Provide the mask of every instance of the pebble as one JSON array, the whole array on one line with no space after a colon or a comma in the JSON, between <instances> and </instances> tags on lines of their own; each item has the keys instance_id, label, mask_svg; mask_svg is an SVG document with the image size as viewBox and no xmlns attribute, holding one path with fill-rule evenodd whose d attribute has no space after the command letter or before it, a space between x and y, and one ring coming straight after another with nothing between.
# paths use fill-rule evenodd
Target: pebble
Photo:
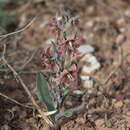
<instances>
[{"instance_id":1,"label":"pebble","mask_svg":"<svg viewBox=\"0 0 130 130\"><path fill-rule=\"evenodd\" d=\"M86 8L86 14L89 15L93 15L95 11L95 7L94 6L90 6Z\"/></svg>"},{"instance_id":2,"label":"pebble","mask_svg":"<svg viewBox=\"0 0 130 130\"><path fill-rule=\"evenodd\" d=\"M123 43L126 39L126 37L122 34L121 34L117 36L116 41L116 42L118 45Z\"/></svg>"},{"instance_id":3,"label":"pebble","mask_svg":"<svg viewBox=\"0 0 130 130\"><path fill-rule=\"evenodd\" d=\"M99 119L98 120L97 119L95 123L98 127L99 126L104 124L104 119Z\"/></svg>"},{"instance_id":4,"label":"pebble","mask_svg":"<svg viewBox=\"0 0 130 130\"><path fill-rule=\"evenodd\" d=\"M90 79L90 76L89 79L84 81L83 83L83 87L88 89L93 87L93 81L94 80Z\"/></svg>"},{"instance_id":5,"label":"pebble","mask_svg":"<svg viewBox=\"0 0 130 130\"><path fill-rule=\"evenodd\" d=\"M93 82L92 78L91 80L89 76L85 75L81 75L80 77L82 81L83 85L83 87L88 89L93 87Z\"/></svg>"},{"instance_id":6,"label":"pebble","mask_svg":"<svg viewBox=\"0 0 130 130\"><path fill-rule=\"evenodd\" d=\"M114 105L115 108L119 108L123 106L123 102L121 101L117 101Z\"/></svg>"},{"instance_id":7,"label":"pebble","mask_svg":"<svg viewBox=\"0 0 130 130\"><path fill-rule=\"evenodd\" d=\"M119 28L120 33L124 33L126 30L126 29L122 27L123 28Z\"/></svg>"},{"instance_id":8,"label":"pebble","mask_svg":"<svg viewBox=\"0 0 130 130\"><path fill-rule=\"evenodd\" d=\"M81 70L80 78L83 86L83 88L89 89L93 89L94 81L89 77L91 76L87 76L96 70L100 68L101 65L100 64L97 60L96 57L89 53L86 54L86 55L82 57L80 61L83 66ZM89 91L88 89L89 92L87 93L91 94L92 92L92 90Z\"/></svg>"},{"instance_id":9,"label":"pebble","mask_svg":"<svg viewBox=\"0 0 130 130\"><path fill-rule=\"evenodd\" d=\"M82 53L91 53L95 51L94 47L90 45L82 45L77 49Z\"/></svg>"},{"instance_id":10,"label":"pebble","mask_svg":"<svg viewBox=\"0 0 130 130\"><path fill-rule=\"evenodd\" d=\"M125 23L125 19L123 18L121 18L117 20L117 24L120 24L118 25L123 24Z\"/></svg>"},{"instance_id":11,"label":"pebble","mask_svg":"<svg viewBox=\"0 0 130 130\"><path fill-rule=\"evenodd\" d=\"M82 81L83 80L84 81L89 79L89 76L85 75L81 75L80 77Z\"/></svg>"},{"instance_id":12,"label":"pebble","mask_svg":"<svg viewBox=\"0 0 130 130\"><path fill-rule=\"evenodd\" d=\"M130 17L130 10L126 10L124 13L126 16Z\"/></svg>"},{"instance_id":13,"label":"pebble","mask_svg":"<svg viewBox=\"0 0 130 130\"><path fill-rule=\"evenodd\" d=\"M130 112L129 110L126 114L126 115L130 116Z\"/></svg>"},{"instance_id":14,"label":"pebble","mask_svg":"<svg viewBox=\"0 0 130 130\"><path fill-rule=\"evenodd\" d=\"M94 23L95 22L91 20L91 21L86 22L85 26L90 28L93 27Z\"/></svg>"},{"instance_id":15,"label":"pebble","mask_svg":"<svg viewBox=\"0 0 130 130\"><path fill-rule=\"evenodd\" d=\"M99 62L97 61L96 57L91 54L86 54L80 61L84 63L82 69L82 73L89 74L90 74L94 71L100 68L101 66Z\"/></svg>"}]
</instances>

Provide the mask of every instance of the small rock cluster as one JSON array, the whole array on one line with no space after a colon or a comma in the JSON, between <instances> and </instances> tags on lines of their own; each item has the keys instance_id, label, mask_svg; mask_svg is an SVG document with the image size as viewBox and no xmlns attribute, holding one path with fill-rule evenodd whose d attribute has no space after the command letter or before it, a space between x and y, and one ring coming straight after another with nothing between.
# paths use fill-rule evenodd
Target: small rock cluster
<instances>
[{"instance_id":1,"label":"small rock cluster","mask_svg":"<svg viewBox=\"0 0 130 130\"><path fill-rule=\"evenodd\" d=\"M97 59L96 58L92 53L92 51L93 53L95 49L91 46L89 45L84 45L79 48L82 53L84 53L84 55L80 60L80 62L82 65L80 76L81 81L83 86L83 88L88 89L94 88L93 87L94 84L93 81L89 75L90 75L100 68L101 66Z\"/></svg>"}]
</instances>

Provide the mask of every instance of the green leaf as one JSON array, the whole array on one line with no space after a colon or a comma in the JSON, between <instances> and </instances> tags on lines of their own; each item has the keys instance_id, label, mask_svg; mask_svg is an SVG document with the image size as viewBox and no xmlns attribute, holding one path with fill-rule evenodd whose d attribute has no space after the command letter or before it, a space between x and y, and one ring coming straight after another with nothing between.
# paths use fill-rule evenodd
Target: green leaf
<instances>
[{"instance_id":1,"label":"green leaf","mask_svg":"<svg viewBox=\"0 0 130 130\"><path fill-rule=\"evenodd\" d=\"M46 106L48 110L48 111L52 111L55 110L54 101L52 95L52 94L49 89L48 86L48 84L46 80L43 75L39 73L38 75L37 73L37 87L39 95L39 96L41 100Z\"/></svg>"}]
</instances>

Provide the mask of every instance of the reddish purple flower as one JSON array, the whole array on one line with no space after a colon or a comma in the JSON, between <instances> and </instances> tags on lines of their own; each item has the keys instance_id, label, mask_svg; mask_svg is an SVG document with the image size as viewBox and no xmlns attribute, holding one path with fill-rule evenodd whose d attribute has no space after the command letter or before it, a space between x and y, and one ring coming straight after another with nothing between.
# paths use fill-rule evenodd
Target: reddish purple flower
<instances>
[{"instance_id":1,"label":"reddish purple flower","mask_svg":"<svg viewBox=\"0 0 130 130\"><path fill-rule=\"evenodd\" d=\"M52 61L53 55L51 53L51 47L49 47L45 50L47 51L43 50L42 49L41 56L42 65L46 68L50 69L51 72L54 72L55 70L56 65L53 60Z\"/></svg>"},{"instance_id":2,"label":"reddish purple flower","mask_svg":"<svg viewBox=\"0 0 130 130\"><path fill-rule=\"evenodd\" d=\"M59 26L61 23L62 25L62 22L57 20L57 18L55 16L49 24L49 25L52 29L52 32L56 35L56 39L59 40L60 40L61 30Z\"/></svg>"},{"instance_id":3,"label":"reddish purple flower","mask_svg":"<svg viewBox=\"0 0 130 130\"><path fill-rule=\"evenodd\" d=\"M69 83L70 87L77 87L78 83L78 66L75 60L75 63L72 63L71 59L76 59L76 56L81 53L78 50L78 49L83 42L82 37L77 34L75 35L69 35L69 31L66 25L67 24L68 16L66 20L65 18L66 16L64 18L60 17L59 18L57 17L53 18L49 25L52 29L52 32L55 34L56 38L54 43L53 44L52 48L50 47L45 50L42 51L41 59L42 61L43 66L44 66L46 70L47 68L50 78L54 80L53 81L58 83L59 86L61 83L65 86L63 87L67 87L67 83L68 85ZM66 57L70 58L70 64L72 64L69 69L65 69ZM77 28L80 20L74 19L69 19L74 21L72 21L73 27L75 24ZM53 71L53 75L51 75L52 73ZM71 24L70 22L69 24ZM72 58L73 57L75 58Z\"/></svg>"},{"instance_id":4,"label":"reddish purple flower","mask_svg":"<svg viewBox=\"0 0 130 130\"><path fill-rule=\"evenodd\" d=\"M59 49L59 53L62 54L63 54L68 51L70 54L74 55L78 55L79 53L77 49L80 47L82 40L83 39L77 36L68 36L66 40L61 43L59 43L59 47L60 45Z\"/></svg>"},{"instance_id":5,"label":"reddish purple flower","mask_svg":"<svg viewBox=\"0 0 130 130\"><path fill-rule=\"evenodd\" d=\"M77 76L78 68L76 64L74 64L68 69L70 70L63 70L65 71L61 72L60 77L55 78L54 81L57 82L62 83L73 82L71 83L75 86L72 87L76 87L77 85Z\"/></svg>"}]
</instances>

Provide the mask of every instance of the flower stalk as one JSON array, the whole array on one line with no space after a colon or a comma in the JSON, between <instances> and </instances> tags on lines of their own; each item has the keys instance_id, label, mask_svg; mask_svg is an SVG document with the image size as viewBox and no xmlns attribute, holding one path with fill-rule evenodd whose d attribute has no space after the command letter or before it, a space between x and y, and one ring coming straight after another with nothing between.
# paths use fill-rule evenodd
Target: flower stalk
<instances>
[{"instance_id":1,"label":"flower stalk","mask_svg":"<svg viewBox=\"0 0 130 130\"><path fill-rule=\"evenodd\" d=\"M67 16L60 16L62 17L57 17L53 18L51 22L49 24L50 29L51 27L52 32L55 36L55 41L52 41L52 46L48 47L46 50L42 50L41 53L41 59L43 67L47 70L47 75L46 73L47 80L55 96L55 98L59 105L62 101L62 96L65 90L70 88L72 89L76 89L74 88L78 87L78 76L79 66L77 61L77 57L80 53L78 50L81 44L83 39L82 38L75 30L71 31L74 27L78 29L79 20L76 18L70 18Z\"/></svg>"}]
</instances>

